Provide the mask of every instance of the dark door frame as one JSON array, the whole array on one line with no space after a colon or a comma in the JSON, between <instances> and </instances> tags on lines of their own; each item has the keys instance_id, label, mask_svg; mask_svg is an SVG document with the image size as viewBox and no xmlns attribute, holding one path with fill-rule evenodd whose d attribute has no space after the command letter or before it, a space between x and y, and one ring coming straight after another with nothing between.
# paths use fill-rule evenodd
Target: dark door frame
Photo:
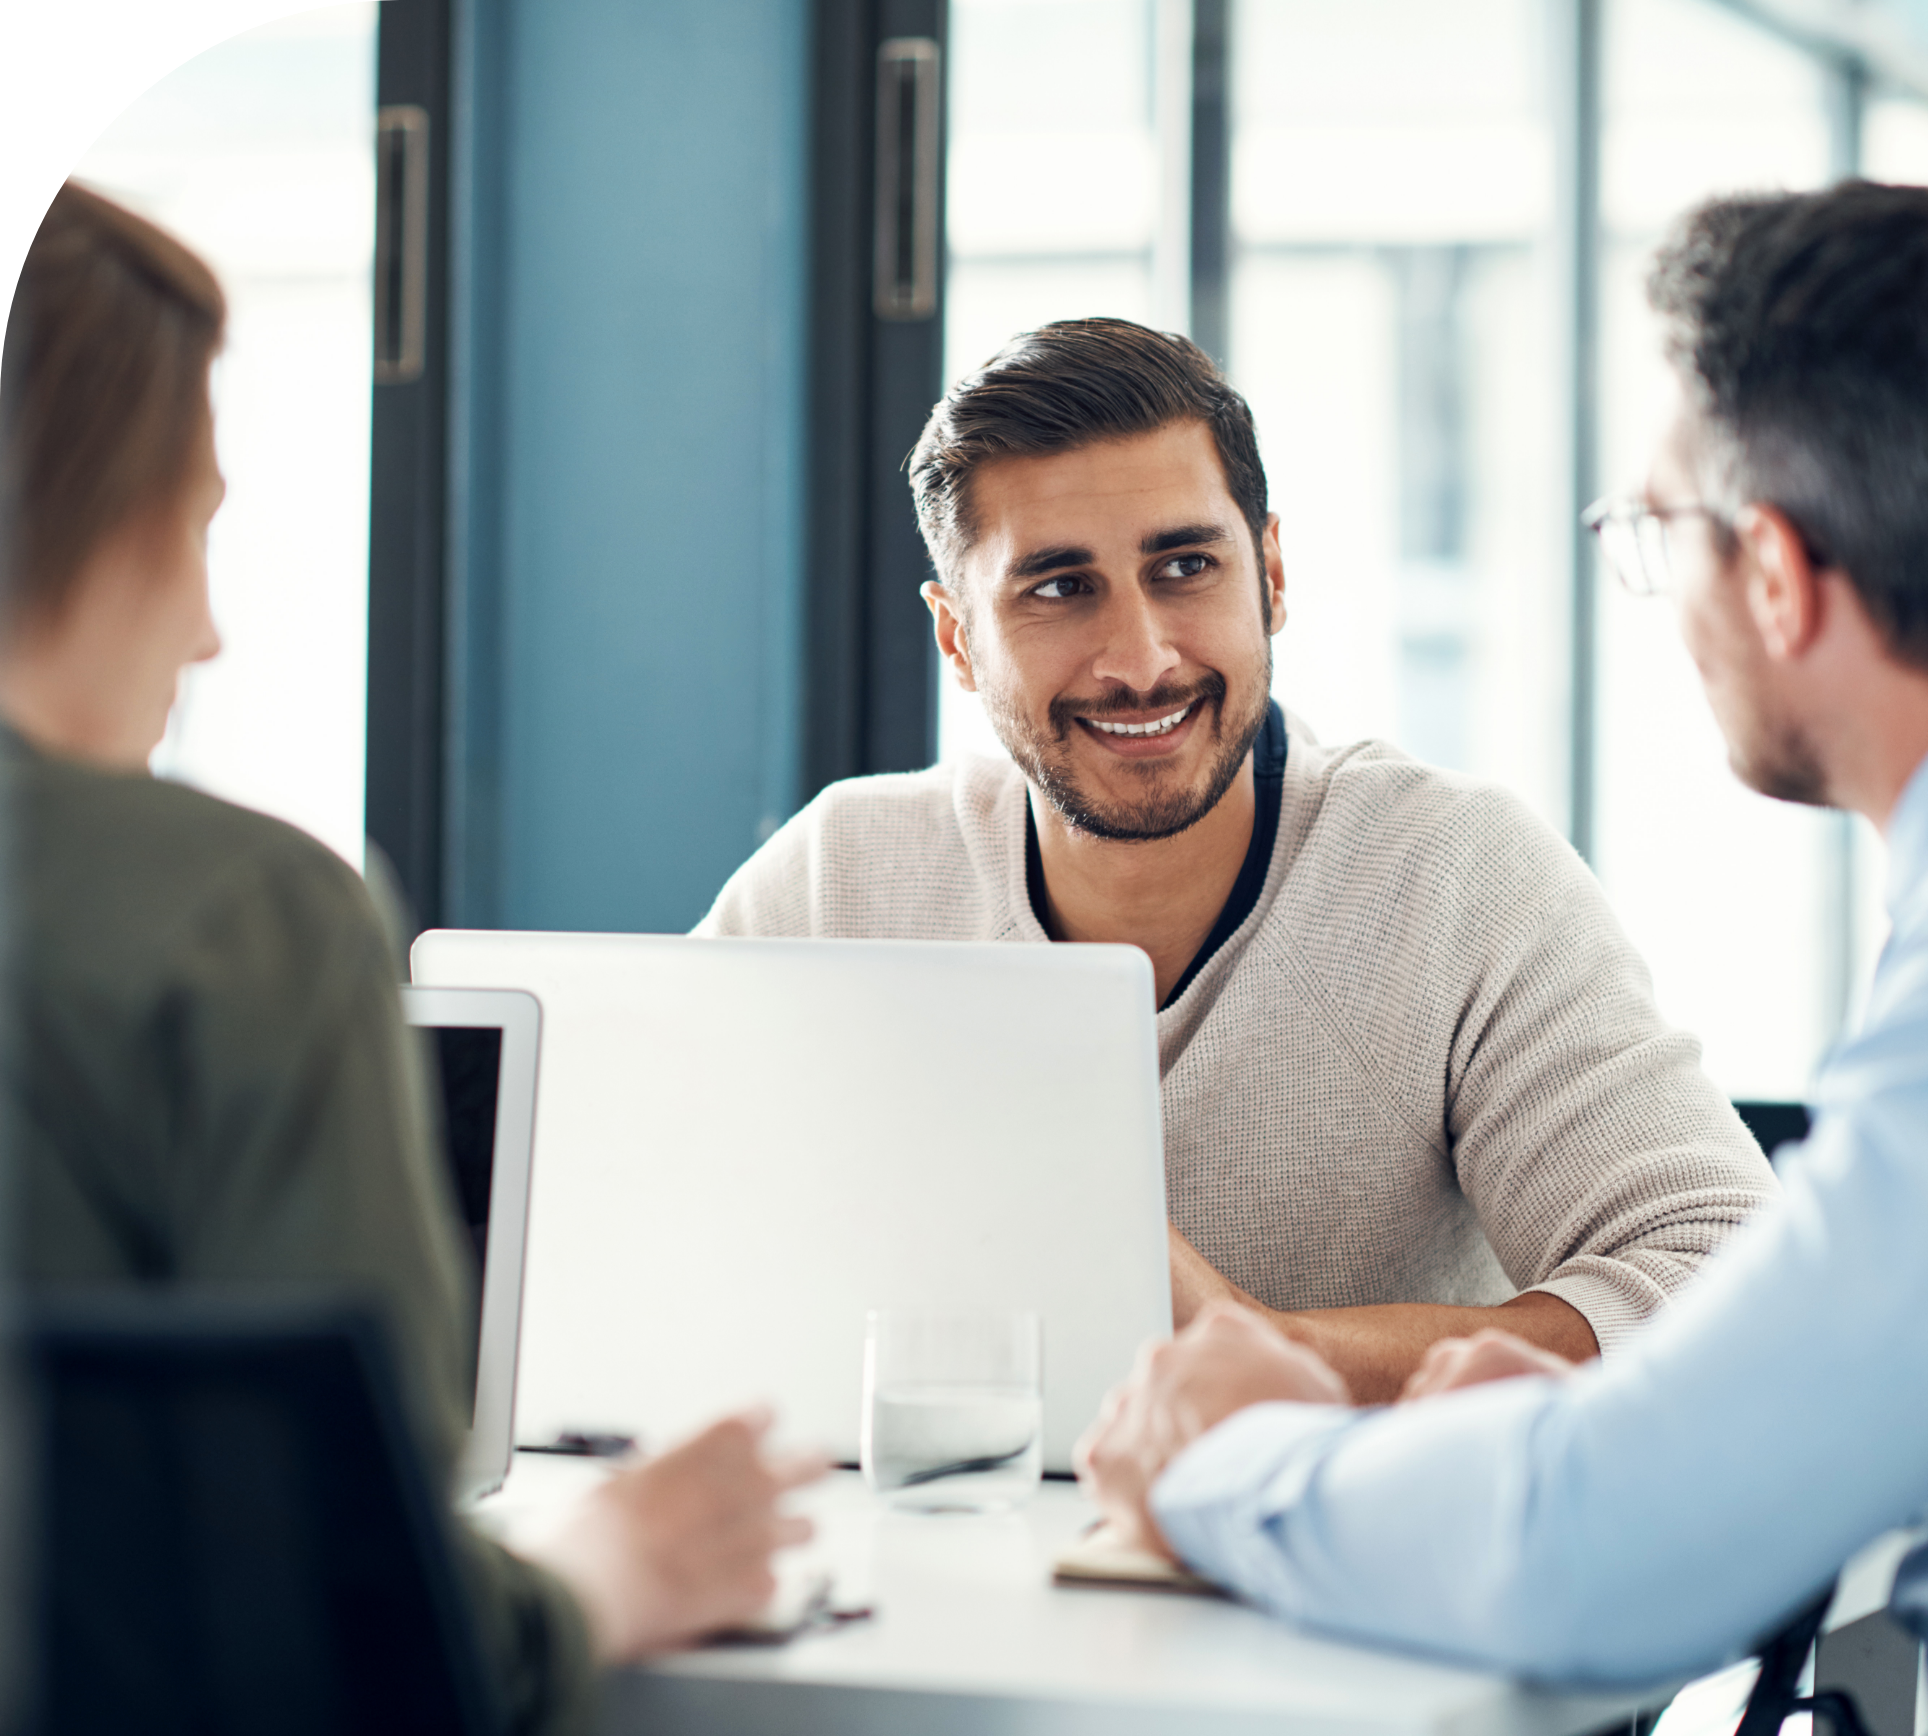
<instances>
[{"instance_id":1,"label":"dark door frame","mask_svg":"<svg viewBox=\"0 0 1928 1736\"><path fill-rule=\"evenodd\" d=\"M918 592L930 570L915 520L903 465L942 386L944 235L942 197L945 0L818 0L814 10L810 351L802 792L805 799L839 777L928 766L936 752L936 661L927 612ZM900 182L880 170L879 89L895 89L885 72L886 44L933 43L935 84L934 281L916 312L891 312L879 290L878 223ZM883 148L898 117L886 112Z\"/></svg>"},{"instance_id":2,"label":"dark door frame","mask_svg":"<svg viewBox=\"0 0 1928 1736\"><path fill-rule=\"evenodd\" d=\"M376 318L371 453L365 829L371 844L387 858L418 926L443 920L447 582L450 55L451 0L386 0L379 10Z\"/></svg>"}]
</instances>

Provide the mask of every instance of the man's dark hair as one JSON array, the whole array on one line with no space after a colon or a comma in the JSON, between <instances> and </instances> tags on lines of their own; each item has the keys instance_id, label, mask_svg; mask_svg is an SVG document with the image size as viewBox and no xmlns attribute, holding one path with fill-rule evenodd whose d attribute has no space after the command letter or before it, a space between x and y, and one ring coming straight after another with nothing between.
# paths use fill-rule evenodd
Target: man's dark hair
<instances>
[{"instance_id":1,"label":"man's dark hair","mask_svg":"<svg viewBox=\"0 0 1928 1736\"><path fill-rule=\"evenodd\" d=\"M1661 250L1649 283L1649 300L1668 325L1667 349L1698 409L1707 504L1729 515L1756 501L1778 507L1800 533L1816 563L1844 571L1896 657L1928 668L1928 189L1849 181L1817 194L1721 198L1692 211Z\"/></svg>"},{"instance_id":2,"label":"man's dark hair","mask_svg":"<svg viewBox=\"0 0 1928 1736\"><path fill-rule=\"evenodd\" d=\"M1267 518L1267 489L1250 408L1204 352L1180 335L1160 333L1121 318L1058 321L1012 339L982 370L956 383L933 410L910 460L910 478L920 526L937 571L948 579L977 536L969 483L979 465L998 458L1054 454L1104 440L1153 432L1177 422L1202 421L1212 432L1229 491L1260 551Z\"/></svg>"}]
</instances>

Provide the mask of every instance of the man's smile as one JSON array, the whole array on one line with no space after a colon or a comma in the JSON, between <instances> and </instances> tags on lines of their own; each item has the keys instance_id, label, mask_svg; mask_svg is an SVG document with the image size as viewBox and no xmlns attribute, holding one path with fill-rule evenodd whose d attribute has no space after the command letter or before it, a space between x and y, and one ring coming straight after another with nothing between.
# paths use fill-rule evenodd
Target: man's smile
<instances>
[{"instance_id":1,"label":"man's smile","mask_svg":"<svg viewBox=\"0 0 1928 1736\"><path fill-rule=\"evenodd\" d=\"M1215 694L1197 693L1173 707L1168 700L1163 708L1120 712L1109 708L1104 715L1073 713L1072 718L1084 737L1113 758L1153 760L1163 762L1172 759L1195 732Z\"/></svg>"},{"instance_id":2,"label":"man's smile","mask_svg":"<svg viewBox=\"0 0 1928 1736\"><path fill-rule=\"evenodd\" d=\"M1106 734L1136 736L1165 734L1182 722L1192 709L1195 702L1190 702L1162 716L1146 722L1103 721L1095 718L1081 718L1078 720Z\"/></svg>"}]
</instances>

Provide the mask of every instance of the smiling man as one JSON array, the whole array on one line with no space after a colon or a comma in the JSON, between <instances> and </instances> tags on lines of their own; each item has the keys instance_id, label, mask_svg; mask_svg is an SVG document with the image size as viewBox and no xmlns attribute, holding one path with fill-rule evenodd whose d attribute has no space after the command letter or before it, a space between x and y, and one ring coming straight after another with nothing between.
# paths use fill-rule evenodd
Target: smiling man
<instances>
[{"instance_id":1,"label":"smiling man","mask_svg":"<svg viewBox=\"0 0 1928 1736\"><path fill-rule=\"evenodd\" d=\"M1271 702L1271 639L1284 623L1284 565L1248 407L1194 345L1123 321L1089 319L1026 333L937 405L912 460L912 490L939 581L924 586L942 656L961 686L979 693L1012 762L975 761L831 786L730 879L700 934L1133 943L1152 959L1158 1008L1175 1319L1182 1325L1212 1300L1249 1305L1333 1363L1361 1399L1393 1395L1433 1341L1493 1324L1572 1359L1615 1349L1775 1187L1747 1132L1699 1069L1696 1044L1660 1023L1645 974L1579 859L1512 796L1369 742L1328 748Z\"/></svg>"}]
</instances>

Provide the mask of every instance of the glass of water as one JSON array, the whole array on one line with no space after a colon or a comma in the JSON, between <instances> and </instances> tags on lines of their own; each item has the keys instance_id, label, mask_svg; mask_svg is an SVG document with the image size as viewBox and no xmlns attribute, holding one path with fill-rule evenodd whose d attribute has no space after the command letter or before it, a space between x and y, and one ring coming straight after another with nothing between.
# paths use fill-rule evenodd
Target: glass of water
<instances>
[{"instance_id":1,"label":"glass of water","mask_svg":"<svg viewBox=\"0 0 1928 1736\"><path fill-rule=\"evenodd\" d=\"M1039 1318L1032 1312L889 1309L871 1311L867 1320L861 1450L862 1469L871 1487L894 1506L933 1511L983 1511L1017 1505L1037 1487L1042 1465L1041 1336Z\"/></svg>"}]
</instances>

